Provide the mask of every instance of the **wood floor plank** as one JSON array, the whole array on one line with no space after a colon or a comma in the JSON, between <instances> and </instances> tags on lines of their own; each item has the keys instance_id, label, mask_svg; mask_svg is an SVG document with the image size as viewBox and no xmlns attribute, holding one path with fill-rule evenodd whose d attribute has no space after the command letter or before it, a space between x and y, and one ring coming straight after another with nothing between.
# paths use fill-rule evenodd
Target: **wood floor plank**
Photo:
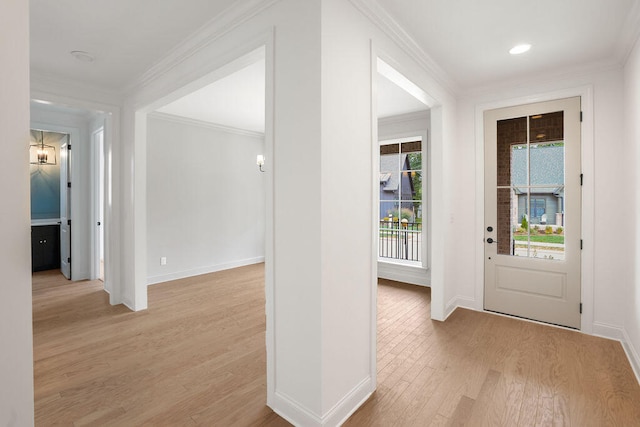
<instances>
[{"instance_id":1,"label":"wood floor plank","mask_svg":"<svg viewBox=\"0 0 640 427\"><path fill-rule=\"evenodd\" d=\"M100 282L69 282L58 273L42 272L34 275L33 296L35 403L36 425L166 426L288 426L287 422L266 406L266 369L263 265L256 265L150 286L148 310L136 314L121 306L111 306ZM445 323L430 320L430 289L380 279L378 290L378 378L377 391L345 422L344 426L422 426L467 425L513 426L554 425L595 426L609 425L640 426L640 388L620 343L567 330L486 313L457 309Z\"/></svg>"},{"instance_id":2,"label":"wood floor plank","mask_svg":"<svg viewBox=\"0 0 640 427\"><path fill-rule=\"evenodd\" d=\"M470 398L466 396L462 396L459 401L450 419L448 419L447 425L452 427L456 426L466 426L471 416L475 400Z\"/></svg>"},{"instance_id":3,"label":"wood floor plank","mask_svg":"<svg viewBox=\"0 0 640 427\"><path fill-rule=\"evenodd\" d=\"M50 272L36 273L33 280L35 387L36 425L100 425L104 426L169 425L213 425L216 419L225 419L232 425L290 425L266 406L264 290L263 265L257 265L156 285L149 288L149 309L136 314L123 307L111 307L100 282L69 282L58 273Z\"/></svg>"}]
</instances>

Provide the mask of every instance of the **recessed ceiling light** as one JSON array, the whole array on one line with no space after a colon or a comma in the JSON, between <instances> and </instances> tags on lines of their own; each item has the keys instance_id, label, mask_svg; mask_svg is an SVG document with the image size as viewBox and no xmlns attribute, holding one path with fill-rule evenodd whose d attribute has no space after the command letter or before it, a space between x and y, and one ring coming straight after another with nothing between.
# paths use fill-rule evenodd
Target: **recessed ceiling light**
<instances>
[{"instance_id":1,"label":"recessed ceiling light","mask_svg":"<svg viewBox=\"0 0 640 427\"><path fill-rule=\"evenodd\" d=\"M509 50L509 53L513 55L521 54L526 52L530 50L531 46L530 44L521 44L515 46Z\"/></svg>"},{"instance_id":2,"label":"recessed ceiling light","mask_svg":"<svg viewBox=\"0 0 640 427\"><path fill-rule=\"evenodd\" d=\"M80 61L89 63L94 61L95 57L85 51L75 50L70 52L71 55L76 59Z\"/></svg>"},{"instance_id":3,"label":"recessed ceiling light","mask_svg":"<svg viewBox=\"0 0 640 427\"><path fill-rule=\"evenodd\" d=\"M52 105L53 104L52 102L38 99L32 99L32 102L40 104L48 105Z\"/></svg>"}]
</instances>

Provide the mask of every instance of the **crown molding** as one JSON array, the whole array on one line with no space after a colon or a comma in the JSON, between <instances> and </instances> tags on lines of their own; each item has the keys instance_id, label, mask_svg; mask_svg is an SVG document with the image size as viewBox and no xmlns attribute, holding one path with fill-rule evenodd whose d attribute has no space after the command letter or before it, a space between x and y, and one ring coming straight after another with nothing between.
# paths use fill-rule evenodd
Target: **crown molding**
<instances>
[{"instance_id":1,"label":"crown molding","mask_svg":"<svg viewBox=\"0 0 640 427\"><path fill-rule=\"evenodd\" d=\"M242 129L204 121L170 114L155 111L157 112L148 113L148 117L156 119L189 126L195 126L227 133L261 139L264 139L264 133L260 132Z\"/></svg>"},{"instance_id":2,"label":"crown molding","mask_svg":"<svg viewBox=\"0 0 640 427\"><path fill-rule=\"evenodd\" d=\"M421 67L425 70L446 90L453 95L458 94L460 88L451 78L422 48L386 10L375 0L349 0L353 5L394 42Z\"/></svg>"},{"instance_id":3,"label":"crown molding","mask_svg":"<svg viewBox=\"0 0 640 427\"><path fill-rule=\"evenodd\" d=\"M408 122L422 120L428 120L430 116L430 110L424 110L420 111L380 118L378 120L379 125L388 125Z\"/></svg>"},{"instance_id":4,"label":"crown molding","mask_svg":"<svg viewBox=\"0 0 640 427\"><path fill-rule=\"evenodd\" d=\"M166 72L192 57L208 45L231 31L281 0L247 0L242 2L234 2L229 7L202 26L191 35L171 50L161 59L153 65L138 78L128 85L125 92L129 93L136 88L143 87L148 85Z\"/></svg>"}]
</instances>

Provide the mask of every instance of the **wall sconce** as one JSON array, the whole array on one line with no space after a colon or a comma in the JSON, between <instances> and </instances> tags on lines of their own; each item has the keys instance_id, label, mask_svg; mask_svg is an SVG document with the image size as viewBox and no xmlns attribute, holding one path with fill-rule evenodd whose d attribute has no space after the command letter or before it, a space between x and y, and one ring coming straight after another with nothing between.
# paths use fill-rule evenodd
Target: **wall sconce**
<instances>
[{"instance_id":1,"label":"wall sconce","mask_svg":"<svg viewBox=\"0 0 640 427\"><path fill-rule=\"evenodd\" d=\"M44 132L40 130L40 143L36 139L36 144L31 144L29 150L30 164L45 165L56 165L56 158L55 147L48 145L44 145Z\"/></svg>"},{"instance_id":2,"label":"wall sconce","mask_svg":"<svg viewBox=\"0 0 640 427\"><path fill-rule=\"evenodd\" d=\"M256 163L259 167L259 169L261 172L265 172L262 168L265 162L265 158L264 155L257 155L257 158Z\"/></svg>"}]
</instances>

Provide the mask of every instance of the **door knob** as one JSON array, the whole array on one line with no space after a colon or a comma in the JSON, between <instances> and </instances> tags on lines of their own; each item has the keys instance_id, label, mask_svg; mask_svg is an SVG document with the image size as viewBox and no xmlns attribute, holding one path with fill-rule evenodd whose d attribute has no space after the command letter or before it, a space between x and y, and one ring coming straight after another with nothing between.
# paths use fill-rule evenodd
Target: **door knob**
<instances>
[{"instance_id":1,"label":"door knob","mask_svg":"<svg viewBox=\"0 0 640 427\"><path fill-rule=\"evenodd\" d=\"M490 237L486 239L486 242L490 244L494 243L498 243L498 242Z\"/></svg>"}]
</instances>

